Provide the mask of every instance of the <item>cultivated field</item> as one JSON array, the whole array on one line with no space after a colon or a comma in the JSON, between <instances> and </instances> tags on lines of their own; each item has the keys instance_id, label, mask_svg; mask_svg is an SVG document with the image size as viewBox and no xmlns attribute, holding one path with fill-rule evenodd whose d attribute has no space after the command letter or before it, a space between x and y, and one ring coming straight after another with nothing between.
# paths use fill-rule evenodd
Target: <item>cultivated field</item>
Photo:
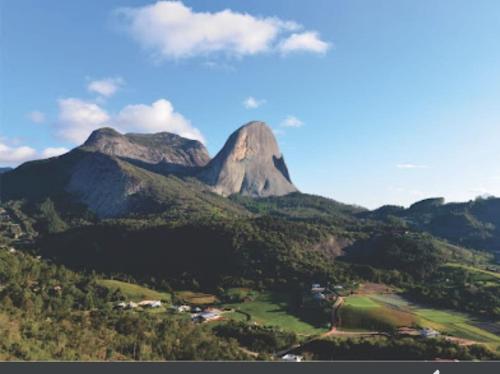
<instances>
[{"instance_id":1,"label":"cultivated field","mask_svg":"<svg viewBox=\"0 0 500 374\"><path fill-rule=\"evenodd\" d=\"M328 321L324 321L323 326L311 322L309 317L298 311L294 311L291 305L291 301L289 296L283 293L269 292L261 292L254 300L240 303L225 304L225 307L231 308L245 313L250 316L250 322L255 322L262 325L270 325L279 327L285 330L293 331L301 335L311 335L322 334L328 330Z\"/></svg>"},{"instance_id":2,"label":"cultivated field","mask_svg":"<svg viewBox=\"0 0 500 374\"><path fill-rule=\"evenodd\" d=\"M390 331L402 327L432 328L444 335L456 337L486 344L495 349L500 346L500 337L484 329L484 326L496 326L498 323L491 322L485 325L484 321L480 321L469 315L455 311L434 309L410 302L398 294L386 294L357 295L346 297L344 306L340 309L341 329L354 330L365 329L369 331Z\"/></svg>"}]
</instances>

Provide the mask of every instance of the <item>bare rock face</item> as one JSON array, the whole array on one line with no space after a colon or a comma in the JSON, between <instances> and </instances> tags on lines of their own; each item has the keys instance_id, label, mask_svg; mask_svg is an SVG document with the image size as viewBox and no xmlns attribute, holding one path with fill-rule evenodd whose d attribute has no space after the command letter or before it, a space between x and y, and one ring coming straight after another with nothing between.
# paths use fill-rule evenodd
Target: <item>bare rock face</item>
<instances>
[{"instance_id":1,"label":"bare rock face","mask_svg":"<svg viewBox=\"0 0 500 374\"><path fill-rule=\"evenodd\" d=\"M145 182L131 173L127 172L126 168L122 167L122 163L118 158L95 152L84 152L82 156L78 161L71 169L70 179L64 189L68 192L78 197L79 201L85 204L88 208L101 217L112 217L126 214L130 207L130 199L134 194L139 193L148 186Z\"/></svg>"},{"instance_id":2,"label":"bare rock face","mask_svg":"<svg viewBox=\"0 0 500 374\"><path fill-rule=\"evenodd\" d=\"M279 196L298 191L292 183L284 160L271 129L263 122L254 121L245 125L233 133L225 144L223 148L208 164L199 175L200 179L211 187L214 192L224 196L239 194L254 197Z\"/></svg>"},{"instance_id":3,"label":"bare rock face","mask_svg":"<svg viewBox=\"0 0 500 374\"><path fill-rule=\"evenodd\" d=\"M113 156L136 161L143 162L149 164L157 164L162 163L168 165L174 165L188 167L200 167L205 165L211 160L207 150L203 144L196 140L192 140L181 137L175 134L165 132L153 134L127 134L123 135L111 128L103 128L94 131L83 145L83 148Z\"/></svg>"}]
</instances>

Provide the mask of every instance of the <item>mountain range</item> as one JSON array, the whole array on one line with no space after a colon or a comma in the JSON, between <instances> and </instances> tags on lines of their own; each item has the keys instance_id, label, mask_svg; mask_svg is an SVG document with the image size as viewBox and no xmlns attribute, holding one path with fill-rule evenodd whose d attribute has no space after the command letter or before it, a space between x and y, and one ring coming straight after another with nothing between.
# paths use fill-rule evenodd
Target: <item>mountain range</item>
<instances>
[{"instance_id":1,"label":"mountain range","mask_svg":"<svg viewBox=\"0 0 500 374\"><path fill-rule=\"evenodd\" d=\"M299 192L293 183L272 131L265 123L253 121L237 129L212 159L202 143L169 133L147 134L122 134L110 128L95 130L84 144L61 156L26 163L0 175L0 194L3 210L29 237L20 240L25 249L52 261L76 269L90 270L151 283L168 285L180 289L214 289L238 286L262 288L290 287L297 289L313 282L356 282L360 280L394 284L428 301L488 316L499 316L499 301L496 287L478 288L470 283L460 285L460 291L441 282L453 273L454 279L467 279L455 273L470 266L481 266L483 270L495 265L492 260L500 249L500 199L494 198L447 204L441 198L427 199L409 207L385 206L372 211L322 197ZM484 302L479 306L469 294L483 292ZM449 263L458 264L464 268L448 268Z\"/></svg>"},{"instance_id":2,"label":"mountain range","mask_svg":"<svg viewBox=\"0 0 500 374\"><path fill-rule=\"evenodd\" d=\"M285 162L270 128L264 123L254 121L240 128L231 135L221 151L211 160L205 145L198 141L186 139L171 133L143 134L121 134L110 128L95 130L84 144L59 157L25 163L16 169L3 175L1 180L0 199L4 201L24 199L33 200L47 197L68 199L83 204L99 217L117 217L140 212L159 211L176 204L175 200L188 199L196 206L196 200L218 200L210 192L223 196L238 194L255 197L279 196L298 191L291 181Z\"/></svg>"}]
</instances>

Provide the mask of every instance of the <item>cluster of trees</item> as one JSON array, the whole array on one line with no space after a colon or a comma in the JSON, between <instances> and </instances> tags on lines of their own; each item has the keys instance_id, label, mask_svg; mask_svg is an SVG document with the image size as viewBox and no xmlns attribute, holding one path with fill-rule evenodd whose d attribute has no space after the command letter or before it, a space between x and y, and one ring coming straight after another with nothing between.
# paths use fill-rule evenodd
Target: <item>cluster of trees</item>
<instances>
[{"instance_id":1,"label":"cluster of trees","mask_svg":"<svg viewBox=\"0 0 500 374\"><path fill-rule=\"evenodd\" d=\"M41 254L74 269L94 269L101 272L129 274L142 281L146 278L164 279L177 288L199 284L208 289L214 289L220 286L227 287L251 283L256 288L266 288L315 282L340 281L349 276L343 266L337 266L324 252L309 250L316 243L328 239L329 232L322 227L304 222L291 222L281 218L267 216L263 217L227 220L223 219L209 220L192 218L189 222L154 222L144 219L110 220L75 227L64 231L44 235L39 242Z\"/></svg>"},{"instance_id":2,"label":"cluster of trees","mask_svg":"<svg viewBox=\"0 0 500 374\"><path fill-rule=\"evenodd\" d=\"M441 307L464 311L475 314L494 320L500 320L500 281L494 278L486 283L478 278L475 272L459 267L442 267L432 275L432 277L426 282L408 288L408 295L413 298L421 302L429 303Z\"/></svg>"},{"instance_id":3,"label":"cluster of trees","mask_svg":"<svg viewBox=\"0 0 500 374\"><path fill-rule=\"evenodd\" d=\"M297 352L310 359L319 360L423 360L448 359L452 360L456 359L461 360L498 360L500 356L481 346L475 345L467 347L458 345L443 339L418 339L406 337L396 337L392 338L382 337L374 337L372 338L332 339L327 339L315 340L298 349Z\"/></svg>"},{"instance_id":4,"label":"cluster of trees","mask_svg":"<svg viewBox=\"0 0 500 374\"><path fill-rule=\"evenodd\" d=\"M95 276L73 272L61 266L50 264L27 255L0 250L0 360L232 360L253 359L242 351L236 340L219 338L210 329L166 314L154 314L131 311L115 311L112 307L115 302L124 298L120 291L112 292L97 285Z\"/></svg>"},{"instance_id":5,"label":"cluster of trees","mask_svg":"<svg viewBox=\"0 0 500 374\"><path fill-rule=\"evenodd\" d=\"M299 340L296 334L292 332L285 331L276 327L253 325L242 322L230 321L230 322L217 326L214 330L217 336L227 339L236 339L238 343L254 352L265 353L274 353L297 344Z\"/></svg>"},{"instance_id":6,"label":"cluster of trees","mask_svg":"<svg viewBox=\"0 0 500 374\"><path fill-rule=\"evenodd\" d=\"M500 198L491 197L485 198L480 197L472 201L461 203L451 203L445 204L442 198L427 199L414 204L407 209L395 206L385 206L370 212L362 212L359 216L390 222L398 221L414 229L425 231L439 237L444 238L453 243L471 248L489 251L495 251L500 244Z\"/></svg>"},{"instance_id":7,"label":"cluster of trees","mask_svg":"<svg viewBox=\"0 0 500 374\"><path fill-rule=\"evenodd\" d=\"M497 318L499 313L498 286L485 287L460 278L450 287L443 280L442 265L451 260L460 261L462 255L475 256L470 252L462 249L462 253L451 253L451 246L428 234L411 232L406 217L421 217L443 206L441 201L430 201L417 205L408 211L395 207L382 208L378 214L316 196L295 193L282 197L255 199L240 196L224 199L214 196L195 209L180 199L162 213L131 216L125 218L100 220L75 205L66 213L62 208L63 200L44 199L37 203L24 204L22 208L41 234L37 243L38 254L76 270L93 270L151 284L162 288L218 290L234 287L300 289L313 283L345 283L360 280L387 283L408 290L411 297L434 305L454 308ZM342 248L347 255L341 258L334 256L326 244L339 237L352 245ZM470 209L481 205L484 217L492 202L477 202Z\"/></svg>"},{"instance_id":8,"label":"cluster of trees","mask_svg":"<svg viewBox=\"0 0 500 374\"><path fill-rule=\"evenodd\" d=\"M373 267L390 270L395 270L399 272L401 277L400 282L406 282L412 279L419 281L426 279L429 275L433 273L447 260L436 244L436 240L429 235L412 233L405 230L403 231L385 232L371 236L367 239L358 241L348 254L347 259L353 263L369 265ZM398 283L398 279L394 279L393 283ZM411 277L404 277L405 274Z\"/></svg>"}]
</instances>

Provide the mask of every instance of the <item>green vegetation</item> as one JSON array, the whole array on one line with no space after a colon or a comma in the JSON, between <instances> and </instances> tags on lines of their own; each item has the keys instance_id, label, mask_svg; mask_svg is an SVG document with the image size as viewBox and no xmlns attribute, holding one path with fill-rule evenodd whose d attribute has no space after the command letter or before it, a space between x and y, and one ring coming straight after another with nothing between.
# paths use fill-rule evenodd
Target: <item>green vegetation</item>
<instances>
[{"instance_id":1,"label":"green vegetation","mask_svg":"<svg viewBox=\"0 0 500 374\"><path fill-rule=\"evenodd\" d=\"M461 346L443 339L427 339L403 337L390 337L379 337L346 339L342 338L330 338L312 341L299 349L296 352L303 355L307 358L317 360L395 360L433 360L437 358L442 359L457 360L487 360L498 359L500 356L492 352L484 347L475 345L469 347Z\"/></svg>"},{"instance_id":2,"label":"green vegetation","mask_svg":"<svg viewBox=\"0 0 500 374\"><path fill-rule=\"evenodd\" d=\"M186 303L192 305L208 305L213 304L219 302L216 296L210 294L197 292L187 291L179 291L174 294L176 299L182 303Z\"/></svg>"},{"instance_id":3,"label":"green vegetation","mask_svg":"<svg viewBox=\"0 0 500 374\"><path fill-rule=\"evenodd\" d=\"M112 292L119 290L127 300L133 301L150 300L160 300L164 302L171 303L171 295L167 293L163 292L159 292L151 289L134 284L117 280L105 279L98 279L96 282L97 284L107 288Z\"/></svg>"},{"instance_id":4,"label":"green vegetation","mask_svg":"<svg viewBox=\"0 0 500 374\"><path fill-rule=\"evenodd\" d=\"M316 196L295 193L286 196L258 199L236 196L226 199L208 192L193 178L159 174L119 159L105 161L128 177L143 181L149 187L130 201L131 207L126 216L112 219L98 218L84 207L74 203L61 187L66 184L64 170L88 157L98 157L80 149L61 161L47 174L55 179L37 191L15 183L31 183L33 163L23 166L17 174L19 180L7 178L13 198L27 198L4 204L15 223L34 240L16 254L2 253L0 270L0 359L247 359L248 350L268 354L296 340L324 334L330 328L331 304L314 301L309 290L312 282L331 286L342 283L345 302L338 313L340 329L394 332L400 327L430 327L450 335L483 343L494 350L500 345L498 336L486 331L482 324L500 320L500 277L487 263L492 256L458 246L481 243L477 248L493 248L498 233L494 200L470 203L464 213L461 205L451 207L438 200L426 201L407 209L391 207L372 212ZM441 342L375 339L345 343L368 354L393 355L399 350L405 354L412 350L412 358L447 356L489 358L486 353ZM112 310L113 305L122 300L140 301L144 299L162 300L166 303L227 307L223 320L203 325L191 324L189 313L175 314L162 308L148 312ZM383 294L351 295L355 285L367 281L384 283L401 291L406 298ZM344 343L332 343L334 352L343 355ZM5 237L2 242L6 247L16 242ZM457 238L455 226L461 228L463 235ZM450 243L431 235L427 231L448 239ZM49 260L37 260L27 253Z\"/></svg>"},{"instance_id":5,"label":"green vegetation","mask_svg":"<svg viewBox=\"0 0 500 374\"><path fill-rule=\"evenodd\" d=\"M429 303L440 307L454 309L476 314L481 317L494 320L500 320L500 279L497 274L468 266L462 265L454 265L446 264L438 269L423 283L409 287L408 295L414 299L422 303Z\"/></svg>"},{"instance_id":6,"label":"green vegetation","mask_svg":"<svg viewBox=\"0 0 500 374\"><path fill-rule=\"evenodd\" d=\"M345 299L344 305L340 308L339 313L340 328L351 330L364 330L377 332L380 331L394 332L400 327L415 327L417 324L417 320L414 315L406 311L394 309L377 302L368 296L350 296Z\"/></svg>"},{"instance_id":7,"label":"green vegetation","mask_svg":"<svg viewBox=\"0 0 500 374\"><path fill-rule=\"evenodd\" d=\"M248 354L244 353L235 340L218 338L211 330L179 318L173 318L165 313L138 313L134 311L116 311L111 308L113 304L126 298L119 288L113 291L100 285L101 281L92 276L75 273L64 268L38 260L28 255L0 250L0 360L230 360L253 359ZM136 288L126 286L125 290L136 294Z\"/></svg>"},{"instance_id":8,"label":"green vegetation","mask_svg":"<svg viewBox=\"0 0 500 374\"><path fill-rule=\"evenodd\" d=\"M372 212L361 212L361 217L372 218L388 222L396 218L401 223L418 230L426 231L438 237L444 238L455 244L470 248L491 251L499 250L500 244L500 198L480 198L464 203L454 203L444 204L444 199L429 199L416 203L407 209L400 207L394 207L390 209L383 207Z\"/></svg>"},{"instance_id":9,"label":"green vegetation","mask_svg":"<svg viewBox=\"0 0 500 374\"><path fill-rule=\"evenodd\" d=\"M370 331L386 331L393 332L399 327L408 327L433 328L443 334L485 343L495 350L500 346L500 337L476 326L477 320L471 316L454 311L433 309L413 303L398 295L390 294L375 294L367 296L353 296L347 297L344 305L340 310L341 328L352 329L358 329L363 328Z\"/></svg>"},{"instance_id":10,"label":"green vegetation","mask_svg":"<svg viewBox=\"0 0 500 374\"><path fill-rule=\"evenodd\" d=\"M291 295L279 292L262 292L252 301L233 304L226 304L225 307L232 308L247 313L251 317L250 322L254 322L261 325L278 327L286 331L291 331L301 335L314 335L326 332L328 327L328 320L323 320L321 325L316 323L319 321L314 321L308 318L307 312L302 310L294 305L294 301Z\"/></svg>"},{"instance_id":11,"label":"green vegetation","mask_svg":"<svg viewBox=\"0 0 500 374\"><path fill-rule=\"evenodd\" d=\"M319 196L299 193L292 193L284 196L260 198L259 199L236 195L231 197L232 200L242 205L247 209L255 214L276 216L296 220L311 220L330 223L345 224L353 220L353 215L358 213L365 212L364 208L354 206L340 203L330 199Z\"/></svg>"},{"instance_id":12,"label":"green vegetation","mask_svg":"<svg viewBox=\"0 0 500 374\"><path fill-rule=\"evenodd\" d=\"M290 347L298 343L299 339L295 333L287 331L271 326L264 326L252 325L241 322L230 321L230 322L215 327L215 334L226 339L232 338L237 340L239 344L255 352L273 353Z\"/></svg>"},{"instance_id":13,"label":"green vegetation","mask_svg":"<svg viewBox=\"0 0 500 374\"><path fill-rule=\"evenodd\" d=\"M445 265L446 267L455 268L460 268L465 270L471 273L474 277L474 281L485 282L495 282L500 280L500 273L486 270L479 268L463 264L457 263L450 263Z\"/></svg>"},{"instance_id":14,"label":"green vegetation","mask_svg":"<svg viewBox=\"0 0 500 374\"><path fill-rule=\"evenodd\" d=\"M248 288L238 287L236 288L230 288L225 291L223 296L226 302L232 303L239 302L253 301L258 296L258 292Z\"/></svg>"}]
</instances>

